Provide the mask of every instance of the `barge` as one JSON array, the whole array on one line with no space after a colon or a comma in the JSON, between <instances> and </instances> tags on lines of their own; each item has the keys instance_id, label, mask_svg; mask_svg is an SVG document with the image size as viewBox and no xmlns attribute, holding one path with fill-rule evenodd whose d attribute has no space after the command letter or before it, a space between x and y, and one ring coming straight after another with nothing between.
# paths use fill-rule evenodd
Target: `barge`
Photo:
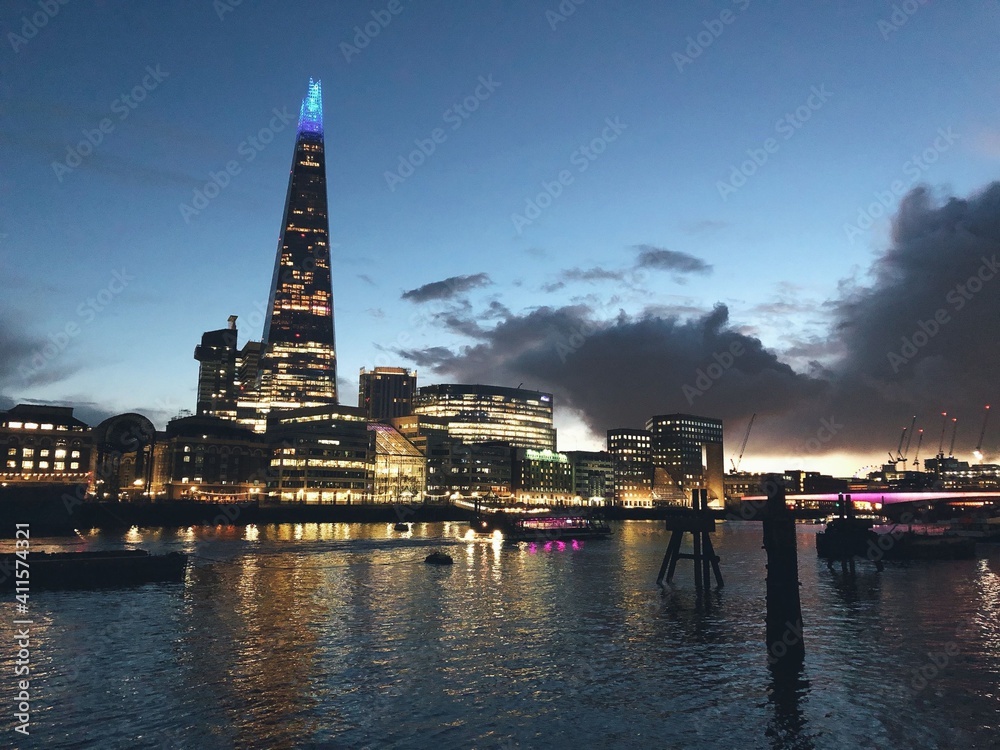
<instances>
[{"instance_id":1,"label":"barge","mask_svg":"<svg viewBox=\"0 0 1000 750\"><path fill-rule=\"evenodd\" d=\"M31 552L25 556L12 553L0 554L0 590L7 591L14 590L16 586L29 587L32 591L46 589L87 589L139 585L152 582L183 582L189 561L187 555L177 552L153 556L146 550L111 550L81 552Z\"/></svg>"}]
</instances>

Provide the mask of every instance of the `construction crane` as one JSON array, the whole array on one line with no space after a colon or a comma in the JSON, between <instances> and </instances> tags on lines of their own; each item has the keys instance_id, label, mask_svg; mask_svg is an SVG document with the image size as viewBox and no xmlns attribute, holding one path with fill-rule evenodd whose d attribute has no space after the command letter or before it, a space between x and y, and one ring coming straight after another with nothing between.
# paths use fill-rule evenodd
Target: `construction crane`
<instances>
[{"instance_id":1,"label":"construction crane","mask_svg":"<svg viewBox=\"0 0 1000 750\"><path fill-rule=\"evenodd\" d=\"M914 427L917 418L915 414L912 419L906 444L905 452L902 455L902 460L905 461L909 453Z\"/></svg>"},{"instance_id":2,"label":"construction crane","mask_svg":"<svg viewBox=\"0 0 1000 750\"><path fill-rule=\"evenodd\" d=\"M949 452L949 457L954 457L954 449L957 431L957 418L953 418L952 421L953 426L953 430Z\"/></svg>"},{"instance_id":3,"label":"construction crane","mask_svg":"<svg viewBox=\"0 0 1000 750\"><path fill-rule=\"evenodd\" d=\"M977 445L974 451L974 455L978 461L982 461L983 455L981 451L987 425L989 414L990 406L986 404L984 412L984 417Z\"/></svg>"},{"instance_id":4,"label":"construction crane","mask_svg":"<svg viewBox=\"0 0 1000 750\"><path fill-rule=\"evenodd\" d=\"M890 463L896 464L897 463L904 460L902 452L903 441L907 432L907 428L904 425L895 454L891 452L889 453L890 457Z\"/></svg>"},{"instance_id":5,"label":"construction crane","mask_svg":"<svg viewBox=\"0 0 1000 750\"><path fill-rule=\"evenodd\" d=\"M942 424L941 435L939 443L939 449L937 454L938 458L943 457L943 444L945 432L947 424L947 412L941 412L942 420Z\"/></svg>"},{"instance_id":6,"label":"construction crane","mask_svg":"<svg viewBox=\"0 0 1000 750\"><path fill-rule=\"evenodd\" d=\"M742 442L738 456L734 463L731 457L731 464L733 468L733 473L737 473L739 471L739 467L747 445L750 433L757 413L753 413Z\"/></svg>"},{"instance_id":7,"label":"construction crane","mask_svg":"<svg viewBox=\"0 0 1000 750\"><path fill-rule=\"evenodd\" d=\"M913 466L919 468L919 458L920 448L922 443L922 439L924 432L923 428L918 431L918 441Z\"/></svg>"}]
</instances>

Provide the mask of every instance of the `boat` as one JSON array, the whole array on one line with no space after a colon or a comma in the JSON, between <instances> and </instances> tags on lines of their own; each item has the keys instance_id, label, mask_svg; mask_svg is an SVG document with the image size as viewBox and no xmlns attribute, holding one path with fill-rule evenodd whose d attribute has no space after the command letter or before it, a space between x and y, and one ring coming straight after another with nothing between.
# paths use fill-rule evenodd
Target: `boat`
<instances>
[{"instance_id":1,"label":"boat","mask_svg":"<svg viewBox=\"0 0 1000 750\"><path fill-rule=\"evenodd\" d=\"M400 522L393 526L394 531L399 532L406 532L410 531L410 527L408 523Z\"/></svg>"},{"instance_id":2,"label":"boat","mask_svg":"<svg viewBox=\"0 0 1000 750\"><path fill-rule=\"evenodd\" d=\"M453 565L453 558L445 553L437 551L430 554L425 558L424 562L428 564L443 565Z\"/></svg>"},{"instance_id":3,"label":"boat","mask_svg":"<svg viewBox=\"0 0 1000 750\"><path fill-rule=\"evenodd\" d=\"M110 550L80 552L31 552L20 556L16 553L0 554L0 590L12 591L17 586L26 590L84 589L122 586L131 586L154 582L183 582L188 562L187 555L177 552L153 556L146 550ZM18 578L17 573L26 570L28 574Z\"/></svg>"},{"instance_id":4,"label":"boat","mask_svg":"<svg viewBox=\"0 0 1000 750\"><path fill-rule=\"evenodd\" d=\"M871 520L856 518L837 518L829 521L823 532L816 533L816 543L817 555L829 561L850 559L854 557L866 558L880 566L883 560L922 560L971 559L976 556L974 537L962 536L940 529L891 526L874 526Z\"/></svg>"},{"instance_id":5,"label":"boat","mask_svg":"<svg viewBox=\"0 0 1000 750\"><path fill-rule=\"evenodd\" d=\"M511 514L499 511L493 513L479 515L469 523L475 534L490 535L501 534L505 542L515 543L524 541L531 542L578 541L609 538L611 530L606 521L591 515L549 514L530 515L526 514Z\"/></svg>"}]
</instances>

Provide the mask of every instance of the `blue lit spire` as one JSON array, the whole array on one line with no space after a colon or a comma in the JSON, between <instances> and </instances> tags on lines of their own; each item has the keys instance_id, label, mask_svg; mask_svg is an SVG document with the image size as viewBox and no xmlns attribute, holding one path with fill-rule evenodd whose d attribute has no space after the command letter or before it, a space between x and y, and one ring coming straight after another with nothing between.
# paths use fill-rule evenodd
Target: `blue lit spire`
<instances>
[{"instance_id":1,"label":"blue lit spire","mask_svg":"<svg viewBox=\"0 0 1000 750\"><path fill-rule=\"evenodd\" d=\"M310 77L307 95L304 99L301 107L298 128L298 133L308 132L322 134L323 130L322 101L321 80L314 81Z\"/></svg>"}]
</instances>

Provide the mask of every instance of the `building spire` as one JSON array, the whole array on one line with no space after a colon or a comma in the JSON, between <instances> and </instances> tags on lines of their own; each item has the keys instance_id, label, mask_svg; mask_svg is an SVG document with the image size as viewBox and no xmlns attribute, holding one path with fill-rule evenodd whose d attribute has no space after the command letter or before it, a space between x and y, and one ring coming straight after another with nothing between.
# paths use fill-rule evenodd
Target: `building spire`
<instances>
[{"instance_id":1,"label":"building spire","mask_svg":"<svg viewBox=\"0 0 1000 750\"><path fill-rule=\"evenodd\" d=\"M308 92L302 103L298 127L298 133L306 132L319 134L323 134L322 98L321 81L310 78Z\"/></svg>"}]
</instances>

